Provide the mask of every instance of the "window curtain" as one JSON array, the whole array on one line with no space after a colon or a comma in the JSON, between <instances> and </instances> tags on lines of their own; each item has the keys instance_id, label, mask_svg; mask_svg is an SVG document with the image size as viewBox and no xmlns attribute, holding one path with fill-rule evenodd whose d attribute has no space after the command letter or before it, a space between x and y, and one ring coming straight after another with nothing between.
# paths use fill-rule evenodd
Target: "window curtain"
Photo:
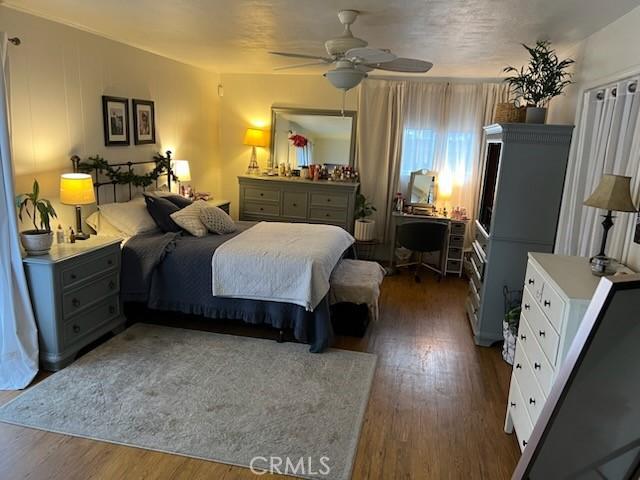
<instances>
[{"instance_id":1,"label":"window curtain","mask_svg":"<svg viewBox=\"0 0 640 480\"><path fill-rule=\"evenodd\" d=\"M587 256L597 253L602 236L602 217L606 212L595 208L583 206L583 202L597 186L603 174L610 173L632 177L632 197L637 205L640 194L640 133L638 87L639 77L632 77L586 91L584 94L569 161L556 244L556 252L561 254ZM616 212L615 227L610 231L606 254L625 263L629 260L636 218L635 214Z\"/></svg>"},{"instance_id":2,"label":"window curtain","mask_svg":"<svg viewBox=\"0 0 640 480\"><path fill-rule=\"evenodd\" d=\"M38 371L38 346L36 325L31 305L22 262L16 211L14 204L14 192L9 123L7 40L6 34L0 32L0 180L3 188L0 197L0 390L22 389L29 384Z\"/></svg>"}]
</instances>

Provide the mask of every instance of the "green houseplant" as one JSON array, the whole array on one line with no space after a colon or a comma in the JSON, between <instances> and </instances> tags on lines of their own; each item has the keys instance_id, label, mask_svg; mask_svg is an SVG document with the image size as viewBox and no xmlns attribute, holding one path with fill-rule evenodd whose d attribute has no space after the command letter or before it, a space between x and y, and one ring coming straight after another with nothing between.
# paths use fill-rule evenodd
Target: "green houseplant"
<instances>
[{"instance_id":1,"label":"green houseplant","mask_svg":"<svg viewBox=\"0 0 640 480\"><path fill-rule=\"evenodd\" d=\"M355 218L354 239L361 241L372 241L375 237L375 221L367 218L375 212L377 211L376 207L366 199L366 198L362 193L358 192L355 203Z\"/></svg>"},{"instance_id":2,"label":"green houseplant","mask_svg":"<svg viewBox=\"0 0 640 480\"><path fill-rule=\"evenodd\" d=\"M509 84L512 93L515 97L514 102L524 102L527 107L526 123L544 123L548 105L551 99L563 93L565 88L572 83L571 78L572 74L566 70L575 63L573 59L560 60L548 41L538 41L533 48L523 44L523 47L529 52L530 58L529 64L518 69L512 66L505 67L502 72L512 74L503 80Z\"/></svg>"},{"instance_id":3,"label":"green houseplant","mask_svg":"<svg viewBox=\"0 0 640 480\"><path fill-rule=\"evenodd\" d=\"M40 190L38 182L34 178L32 192L20 194L16 198L16 207L19 211L18 216L22 223L24 212L31 220L35 229L28 230L21 232L21 243L29 255L42 255L47 253L51 248L53 237L53 233L51 230L51 218L58 218L55 210L49 200L40 197Z\"/></svg>"}]
</instances>

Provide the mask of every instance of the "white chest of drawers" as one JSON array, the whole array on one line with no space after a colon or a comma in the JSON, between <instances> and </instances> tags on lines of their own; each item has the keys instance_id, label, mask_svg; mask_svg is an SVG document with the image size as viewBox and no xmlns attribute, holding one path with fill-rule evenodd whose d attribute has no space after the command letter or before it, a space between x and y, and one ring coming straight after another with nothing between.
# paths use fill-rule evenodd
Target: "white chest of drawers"
<instances>
[{"instance_id":1,"label":"white chest of drawers","mask_svg":"<svg viewBox=\"0 0 640 480\"><path fill-rule=\"evenodd\" d=\"M588 259L583 257L562 256L543 253L529 253L524 288L515 359L511 381L504 432L511 433L515 430L521 450L525 447L561 366L600 279L591 274Z\"/></svg>"}]
</instances>

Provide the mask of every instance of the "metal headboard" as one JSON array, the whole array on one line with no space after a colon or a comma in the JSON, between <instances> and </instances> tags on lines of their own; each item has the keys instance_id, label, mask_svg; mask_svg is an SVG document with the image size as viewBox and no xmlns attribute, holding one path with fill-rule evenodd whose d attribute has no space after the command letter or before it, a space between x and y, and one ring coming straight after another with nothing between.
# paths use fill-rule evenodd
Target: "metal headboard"
<instances>
[{"instance_id":1,"label":"metal headboard","mask_svg":"<svg viewBox=\"0 0 640 480\"><path fill-rule=\"evenodd\" d=\"M159 189L159 183L160 177L167 176L167 186L170 191L171 187L171 180L174 176L171 166L171 151L167 150L165 159L155 159L146 161L134 162L110 163L109 166L112 167L126 168L132 174L135 168L141 166L152 166L157 167L161 161L168 160L168 170L164 173L158 176L155 180L155 187ZM91 174L94 178L93 184L95 190L96 204L100 204L100 187L111 186L113 189L113 201L118 203L118 185L127 185L128 189L128 200L133 199L133 188L131 182L126 183L113 180L105 181L101 179L100 170L97 166ZM77 173L81 162L81 157L75 155L70 158L73 165L73 171ZM135 187L143 189L141 191L146 191L146 186Z\"/></svg>"}]
</instances>

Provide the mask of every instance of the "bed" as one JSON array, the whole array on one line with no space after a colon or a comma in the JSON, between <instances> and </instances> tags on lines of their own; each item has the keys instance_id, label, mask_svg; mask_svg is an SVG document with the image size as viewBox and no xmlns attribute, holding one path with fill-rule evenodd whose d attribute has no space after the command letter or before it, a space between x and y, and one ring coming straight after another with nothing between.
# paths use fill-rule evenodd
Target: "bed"
<instances>
[{"instance_id":1,"label":"bed","mask_svg":"<svg viewBox=\"0 0 640 480\"><path fill-rule=\"evenodd\" d=\"M242 290L236 290L234 295L214 296L214 284L212 272L212 259L224 250L229 257L230 246L235 246L237 256L242 252L240 238L251 233L250 229L260 227L254 222L236 222L237 230L233 233L195 237L179 232L162 233L156 230L136 232L132 235L122 234L126 238L122 250L121 297L124 304L133 303L145 305L149 309L197 315L210 319L240 320L250 324L265 324L282 331L290 328L296 340L310 344L310 351L316 353L322 352L331 344L333 333L330 317L327 291L316 289L322 296L306 302L294 301L269 301L267 296L242 295ZM341 247L337 255L330 255L330 270L335 267L349 243L334 243ZM131 199L135 193L127 186L129 203L137 209L142 208ZM248 263L241 258L236 258L237 265L246 265L241 269L246 273L252 268L247 268ZM113 195L116 201L108 205L117 203L117 191L114 186ZM101 186L96 172L96 190ZM109 226L106 230L111 236L114 230ZM260 260L259 253L251 262ZM296 228L303 228L298 224L290 224ZM326 275L327 286L331 270ZM301 277L303 283L312 280ZM101 185L113 185L112 181ZM320 242L315 249L323 246ZM336 227L322 226L341 230ZM132 168L128 162L126 168ZM321 226L307 226L317 228Z\"/></svg>"}]
</instances>

